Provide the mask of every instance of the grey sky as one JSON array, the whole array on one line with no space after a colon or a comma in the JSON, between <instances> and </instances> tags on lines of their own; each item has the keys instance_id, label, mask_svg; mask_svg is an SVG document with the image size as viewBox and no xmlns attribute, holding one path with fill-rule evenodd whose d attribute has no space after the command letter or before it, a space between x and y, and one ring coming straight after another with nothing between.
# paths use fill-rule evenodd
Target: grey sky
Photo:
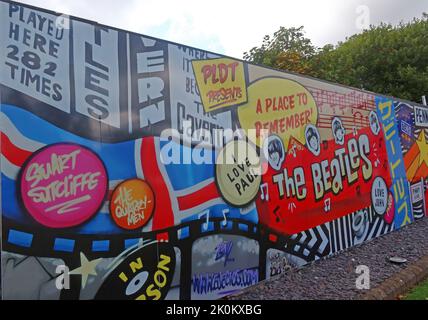
<instances>
[{"instance_id":1,"label":"grey sky","mask_svg":"<svg viewBox=\"0 0 428 320\"><path fill-rule=\"evenodd\" d=\"M227 0L206 1L196 0L120 0L21 0L21 2L92 20L105 24L221 53L241 58L244 52L261 43L265 34L271 34L282 26L288 27L304 25L308 37L318 46L345 40L347 36L360 32L357 23L366 21L360 16L366 9L359 7L365 5L369 10L369 23L378 24L382 21L397 24L400 20L408 21L415 17L421 17L423 12L428 12L428 0L293 0L265 0L261 1Z\"/></svg>"}]
</instances>

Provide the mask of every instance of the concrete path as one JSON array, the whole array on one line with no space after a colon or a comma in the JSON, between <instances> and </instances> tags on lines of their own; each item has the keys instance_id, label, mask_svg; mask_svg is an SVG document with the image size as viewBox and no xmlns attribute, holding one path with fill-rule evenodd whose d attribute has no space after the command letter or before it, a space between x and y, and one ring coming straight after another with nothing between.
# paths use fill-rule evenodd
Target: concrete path
<instances>
[{"instance_id":1,"label":"concrete path","mask_svg":"<svg viewBox=\"0 0 428 320\"><path fill-rule=\"evenodd\" d=\"M325 258L305 266L298 270L294 270L246 289L240 294L227 298L231 300L257 300L270 299L274 300L283 299L289 300L300 299L327 299L331 300L342 299L360 299L365 290L357 290L356 285L356 280L359 275L356 271L357 266L362 265L369 267L370 273L370 285L373 290L383 282L428 254L428 218L424 218L408 226L343 252L339 253L332 257ZM393 264L387 260L392 256L398 256L406 259L409 261L401 265Z\"/></svg>"}]
</instances>

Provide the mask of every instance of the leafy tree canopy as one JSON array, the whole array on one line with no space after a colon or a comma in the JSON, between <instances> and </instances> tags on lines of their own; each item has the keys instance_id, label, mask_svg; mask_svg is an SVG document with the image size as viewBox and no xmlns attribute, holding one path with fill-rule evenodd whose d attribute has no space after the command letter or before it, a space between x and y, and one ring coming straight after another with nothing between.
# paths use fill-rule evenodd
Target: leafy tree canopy
<instances>
[{"instance_id":1,"label":"leafy tree canopy","mask_svg":"<svg viewBox=\"0 0 428 320\"><path fill-rule=\"evenodd\" d=\"M305 37L303 26L296 28L286 28L282 27L271 36L265 36L262 45L244 53L244 59L251 62L315 77L371 91L414 101L420 102L422 94L428 95L428 14L424 13L421 19L414 19L408 23L401 23L396 26L383 23L378 26L374 26L335 45L328 44L322 48L316 48L309 39Z\"/></svg>"}]
</instances>

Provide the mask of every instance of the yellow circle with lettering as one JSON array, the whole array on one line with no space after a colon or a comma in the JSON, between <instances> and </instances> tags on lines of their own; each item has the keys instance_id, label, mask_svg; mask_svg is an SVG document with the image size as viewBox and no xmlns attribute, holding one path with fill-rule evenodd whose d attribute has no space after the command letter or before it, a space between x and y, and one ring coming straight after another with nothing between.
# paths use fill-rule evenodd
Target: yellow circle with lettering
<instances>
[{"instance_id":1,"label":"yellow circle with lettering","mask_svg":"<svg viewBox=\"0 0 428 320\"><path fill-rule=\"evenodd\" d=\"M260 159L257 154L255 147L251 144L241 140L236 140L228 143L219 153L216 164L216 182L221 195L226 202L237 207L242 207L247 205L253 201L258 193L261 181L261 166Z\"/></svg>"}]
</instances>

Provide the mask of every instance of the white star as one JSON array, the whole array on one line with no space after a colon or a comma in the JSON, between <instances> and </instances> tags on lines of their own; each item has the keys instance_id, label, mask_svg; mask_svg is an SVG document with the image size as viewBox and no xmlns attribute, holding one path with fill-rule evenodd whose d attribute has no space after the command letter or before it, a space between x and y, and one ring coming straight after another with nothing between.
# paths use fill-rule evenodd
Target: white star
<instances>
[{"instance_id":1,"label":"white star","mask_svg":"<svg viewBox=\"0 0 428 320\"><path fill-rule=\"evenodd\" d=\"M84 289L86 285L87 281L89 275L93 275L95 276L97 275L96 270L95 271L97 265L101 262L102 258L97 259L95 260L89 261L83 253L81 252L80 254L81 266L71 271L70 270L70 274L80 274L82 277L82 289Z\"/></svg>"}]
</instances>

